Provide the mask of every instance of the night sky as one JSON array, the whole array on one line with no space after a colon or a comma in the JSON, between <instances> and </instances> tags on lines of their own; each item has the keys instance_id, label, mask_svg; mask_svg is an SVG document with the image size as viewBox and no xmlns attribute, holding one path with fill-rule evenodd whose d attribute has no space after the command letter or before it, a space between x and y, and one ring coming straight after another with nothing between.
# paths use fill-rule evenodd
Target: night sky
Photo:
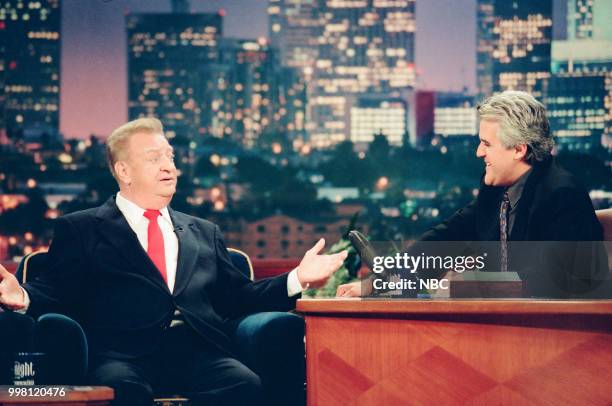
<instances>
[{"instance_id":1,"label":"night sky","mask_svg":"<svg viewBox=\"0 0 612 406\"><path fill-rule=\"evenodd\" d=\"M92 134L106 136L115 128L127 120L127 58L124 16L126 12L170 12L170 0L62 0L62 31L63 37L62 46L61 109L60 124L62 133L68 138L88 136ZM419 71L418 87L439 90L460 90L464 87L475 90L475 76L476 0L417 0L416 64ZM255 38L267 35L267 0L191 0L191 9L196 12L214 12L225 9L223 35L227 37L244 38ZM563 0L555 0L555 37L560 38L563 30L560 15Z\"/></svg>"}]
</instances>

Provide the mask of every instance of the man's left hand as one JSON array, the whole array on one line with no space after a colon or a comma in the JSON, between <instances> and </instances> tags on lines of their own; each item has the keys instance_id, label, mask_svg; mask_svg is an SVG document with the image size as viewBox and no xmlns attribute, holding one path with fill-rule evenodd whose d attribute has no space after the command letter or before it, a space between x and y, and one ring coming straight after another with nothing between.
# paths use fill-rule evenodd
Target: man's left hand
<instances>
[{"instance_id":1,"label":"man's left hand","mask_svg":"<svg viewBox=\"0 0 612 406\"><path fill-rule=\"evenodd\" d=\"M300 283L304 288L309 287L319 287L325 284L330 276L341 267L348 254L347 250L331 255L318 255L325 245L325 241L322 237L311 249L306 252L297 269L297 276Z\"/></svg>"}]
</instances>

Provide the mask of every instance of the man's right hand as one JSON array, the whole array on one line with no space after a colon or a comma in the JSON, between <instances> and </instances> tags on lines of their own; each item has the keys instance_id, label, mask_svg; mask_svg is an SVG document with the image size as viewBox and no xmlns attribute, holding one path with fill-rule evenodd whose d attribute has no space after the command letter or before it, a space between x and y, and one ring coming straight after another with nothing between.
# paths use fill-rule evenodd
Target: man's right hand
<instances>
[{"instance_id":1,"label":"man's right hand","mask_svg":"<svg viewBox=\"0 0 612 406\"><path fill-rule=\"evenodd\" d=\"M19 283L14 275L10 273L7 269L0 265L0 303L2 306L12 310L21 310L25 308L25 298L24 293Z\"/></svg>"},{"instance_id":2,"label":"man's right hand","mask_svg":"<svg viewBox=\"0 0 612 406\"><path fill-rule=\"evenodd\" d=\"M351 283L339 285L336 292L336 297L362 297L362 281L357 281Z\"/></svg>"}]
</instances>

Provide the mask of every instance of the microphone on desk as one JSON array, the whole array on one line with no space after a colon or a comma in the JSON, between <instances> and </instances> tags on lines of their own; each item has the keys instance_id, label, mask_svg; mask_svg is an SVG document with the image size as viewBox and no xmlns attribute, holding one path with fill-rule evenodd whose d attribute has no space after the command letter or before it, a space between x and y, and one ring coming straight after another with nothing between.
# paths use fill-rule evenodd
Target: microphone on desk
<instances>
[{"instance_id":1,"label":"microphone on desk","mask_svg":"<svg viewBox=\"0 0 612 406\"><path fill-rule=\"evenodd\" d=\"M373 268L374 264L374 259L377 255L375 251L370 243L364 235L358 231L352 229L348 235L350 242L360 255L362 261L371 269Z\"/></svg>"}]
</instances>

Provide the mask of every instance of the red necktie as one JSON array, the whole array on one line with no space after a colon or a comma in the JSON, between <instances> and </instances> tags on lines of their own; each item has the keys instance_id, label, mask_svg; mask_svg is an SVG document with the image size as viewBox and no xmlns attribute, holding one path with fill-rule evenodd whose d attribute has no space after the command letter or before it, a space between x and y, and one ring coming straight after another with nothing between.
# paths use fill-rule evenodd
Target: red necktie
<instances>
[{"instance_id":1,"label":"red necktie","mask_svg":"<svg viewBox=\"0 0 612 406\"><path fill-rule=\"evenodd\" d=\"M143 215L149 220L148 229L148 243L147 252L152 261L156 266L167 284L167 278L165 256L164 242L162 233L157 221L157 217L160 215L160 211L156 210L146 210Z\"/></svg>"}]
</instances>

